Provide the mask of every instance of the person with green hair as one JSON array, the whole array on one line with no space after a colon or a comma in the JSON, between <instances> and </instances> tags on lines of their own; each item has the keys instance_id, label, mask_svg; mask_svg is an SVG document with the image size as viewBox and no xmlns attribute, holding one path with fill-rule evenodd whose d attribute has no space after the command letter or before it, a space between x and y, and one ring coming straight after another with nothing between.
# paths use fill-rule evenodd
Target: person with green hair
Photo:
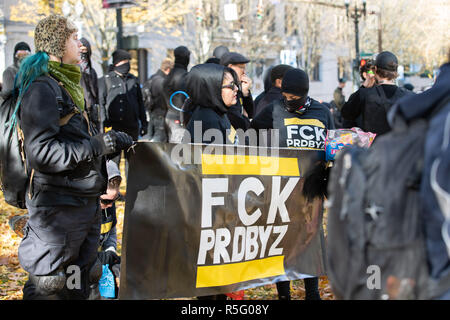
<instances>
[{"instance_id":1,"label":"person with green hair","mask_svg":"<svg viewBox=\"0 0 450 320\"><path fill-rule=\"evenodd\" d=\"M97 255L100 233L101 217L99 196L107 192L106 156L130 147L133 143L132 138L125 133L113 131L99 134L90 121L85 109L84 93L80 84L81 72L78 66L81 44L77 37L77 29L71 21L59 15L51 15L38 22L35 31L35 54L28 57L22 62L15 80L16 109L11 121L18 124L23 133L25 158L30 178L26 201L29 217L24 229L24 235L18 250L20 265L30 274L23 290L23 299L85 299L98 297L98 282L102 271ZM72 275L81 275L77 281L68 281Z\"/></svg>"}]
</instances>

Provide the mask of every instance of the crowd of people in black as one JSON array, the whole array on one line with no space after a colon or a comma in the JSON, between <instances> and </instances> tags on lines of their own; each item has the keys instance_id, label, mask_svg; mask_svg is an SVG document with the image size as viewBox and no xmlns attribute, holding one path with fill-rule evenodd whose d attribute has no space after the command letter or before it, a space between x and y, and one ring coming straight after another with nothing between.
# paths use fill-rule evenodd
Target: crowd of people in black
<instances>
[{"instance_id":1,"label":"crowd of people in black","mask_svg":"<svg viewBox=\"0 0 450 320\"><path fill-rule=\"evenodd\" d=\"M436 98L426 92L414 99L414 92L396 86L398 59L392 52L381 52L361 70L362 86L346 100L342 90L347 79L340 79L331 104L322 103L309 96L309 76L304 70L281 64L271 67L266 74L264 91L254 99L252 92L252 79L246 74L246 65L251 61L238 52L233 52L224 46L217 47L210 59L189 69L191 51L183 45L174 49L175 62L165 58L157 72L141 85L136 77L130 73L131 56L126 50L118 49L112 54L112 63L107 73L98 78L91 59L92 51L88 39L77 39L77 29L71 21L62 16L52 15L38 22L34 34L35 54L25 42L17 43L14 52L14 64L3 73L3 96L14 94L20 106L18 118L24 138L25 160L30 170L30 183L26 200L27 216L14 217L10 222L11 227L23 236L18 252L21 265L30 275L24 289L24 299L91 299L99 297L98 282L102 274L100 266L108 264L118 277L120 258L116 251L117 247L115 201L120 198L119 189L121 179L119 167L122 153L128 161L130 147L142 138L155 142L171 142L175 122L184 126L191 135L191 142L230 144L246 144L233 133L237 129L252 130L278 129L280 133L276 147L306 147L311 150L323 151L327 129L358 127L381 136L391 130L387 115L390 107L400 100L407 113L406 101L421 99L428 102ZM66 285L68 265L80 266L82 277L82 288L69 290ZM193 125L201 121L203 133L209 129L217 129L224 134L222 140L195 139ZM306 299L320 299L317 277L305 275ZM441 67L441 81L447 80L447 87L441 89L439 101L449 97L449 63ZM279 299L290 299L290 282L277 283ZM294 133L286 129L286 119L295 119L300 126L305 126ZM55 81L62 89L62 101L58 101L48 81ZM450 270L449 256L443 263L442 272ZM65 117L65 125L59 124Z\"/></svg>"}]
</instances>

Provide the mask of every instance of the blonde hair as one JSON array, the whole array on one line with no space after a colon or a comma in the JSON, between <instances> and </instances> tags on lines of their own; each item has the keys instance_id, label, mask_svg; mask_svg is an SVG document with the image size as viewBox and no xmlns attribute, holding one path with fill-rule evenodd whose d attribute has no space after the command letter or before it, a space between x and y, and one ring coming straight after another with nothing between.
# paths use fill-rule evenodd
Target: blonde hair
<instances>
[{"instance_id":1,"label":"blonde hair","mask_svg":"<svg viewBox=\"0 0 450 320\"><path fill-rule=\"evenodd\" d=\"M167 58L162 61L160 69L163 70L165 70L169 68L170 69L172 69L174 65L174 62L170 59Z\"/></svg>"}]
</instances>

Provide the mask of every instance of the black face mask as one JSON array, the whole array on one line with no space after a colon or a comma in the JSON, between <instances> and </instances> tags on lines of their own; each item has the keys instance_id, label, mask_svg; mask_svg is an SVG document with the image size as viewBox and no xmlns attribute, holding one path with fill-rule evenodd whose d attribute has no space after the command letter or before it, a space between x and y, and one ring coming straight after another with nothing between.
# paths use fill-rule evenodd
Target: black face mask
<instances>
[{"instance_id":1,"label":"black face mask","mask_svg":"<svg viewBox=\"0 0 450 320\"><path fill-rule=\"evenodd\" d=\"M115 68L114 69L121 74L126 75L130 70L130 63L128 62L119 66L115 66Z\"/></svg>"},{"instance_id":2,"label":"black face mask","mask_svg":"<svg viewBox=\"0 0 450 320\"><path fill-rule=\"evenodd\" d=\"M287 100L285 97L283 98L284 102L284 106L287 111L292 113L296 113L303 114L306 112L307 108L310 104L310 99L306 96L301 98L292 100Z\"/></svg>"}]
</instances>

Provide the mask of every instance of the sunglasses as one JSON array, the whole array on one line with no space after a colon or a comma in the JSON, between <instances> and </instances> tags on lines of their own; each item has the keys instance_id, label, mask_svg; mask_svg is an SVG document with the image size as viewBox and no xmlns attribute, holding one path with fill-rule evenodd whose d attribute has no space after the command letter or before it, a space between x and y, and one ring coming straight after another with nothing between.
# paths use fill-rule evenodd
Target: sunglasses
<instances>
[{"instance_id":1,"label":"sunglasses","mask_svg":"<svg viewBox=\"0 0 450 320\"><path fill-rule=\"evenodd\" d=\"M237 89L239 87L233 82L227 85L222 86L222 88L228 88L233 90L236 86Z\"/></svg>"}]
</instances>

